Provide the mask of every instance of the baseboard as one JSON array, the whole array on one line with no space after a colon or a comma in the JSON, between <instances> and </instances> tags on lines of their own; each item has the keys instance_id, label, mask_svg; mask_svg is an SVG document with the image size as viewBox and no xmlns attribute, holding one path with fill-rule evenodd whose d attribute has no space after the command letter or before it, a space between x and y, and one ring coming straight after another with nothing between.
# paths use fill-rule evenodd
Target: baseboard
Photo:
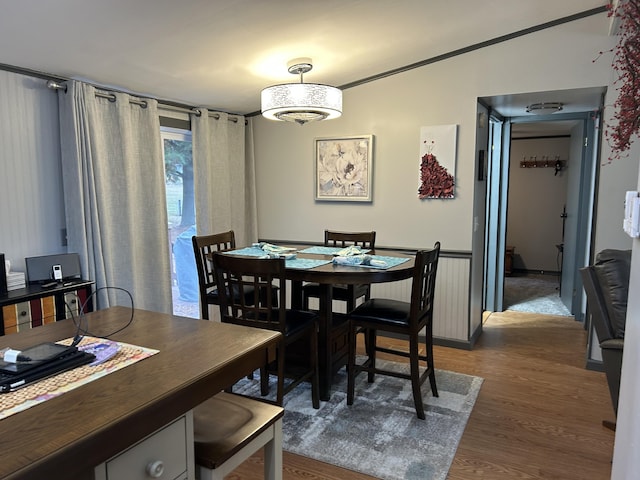
<instances>
[{"instance_id":1,"label":"baseboard","mask_svg":"<svg viewBox=\"0 0 640 480\"><path fill-rule=\"evenodd\" d=\"M592 371L604 372L604 369L602 361L595 360L591 359L587 359L586 365L585 368Z\"/></svg>"},{"instance_id":2,"label":"baseboard","mask_svg":"<svg viewBox=\"0 0 640 480\"><path fill-rule=\"evenodd\" d=\"M466 350L472 350L475 341L479 335L479 333L472 338L473 341L466 341L450 339L447 338L433 337L433 344L435 345L448 347L461 349ZM379 331L378 334L380 336L385 336L389 338L400 339L406 340L408 336L391 332L383 332ZM425 339L423 335L420 335L420 341L424 342ZM481 333L481 328L475 331L480 330Z\"/></svg>"},{"instance_id":3,"label":"baseboard","mask_svg":"<svg viewBox=\"0 0 640 480\"><path fill-rule=\"evenodd\" d=\"M528 275L543 275L558 276L562 273L560 271L544 270L538 270L518 269L514 268L512 271L512 276L513 274Z\"/></svg>"}]
</instances>

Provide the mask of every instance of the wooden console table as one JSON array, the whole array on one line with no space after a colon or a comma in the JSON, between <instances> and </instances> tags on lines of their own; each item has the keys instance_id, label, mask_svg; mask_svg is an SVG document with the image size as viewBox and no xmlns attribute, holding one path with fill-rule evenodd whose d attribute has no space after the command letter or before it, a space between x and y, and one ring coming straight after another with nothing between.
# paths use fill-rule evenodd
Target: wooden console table
<instances>
[{"instance_id":1,"label":"wooden console table","mask_svg":"<svg viewBox=\"0 0 640 480\"><path fill-rule=\"evenodd\" d=\"M0 335L15 333L38 326L78 315L81 307L85 304L84 313L92 312L93 308L91 297L93 281L80 280L67 281L50 288L44 288L38 284L31 284L21 289L12 290L0 296Z\"/></svg>"},{"instance_id":2,"label":"wooden console table","mask_svg":"<svg viewBox=\"0 0 640 480\"><path fill-rule=\"evenodd\" d=\"M111 339L160 350L155 355L0 421L1 438L0 479L71 478L78 480L93 479L95 468L157 431L165 431L177 422L189 422L191 409L266 363L280 337L276 332L186 318L134 309L133 323ZM46 341L57 341L74 336L76 329L70 318L13 335L0 337L0 346L21 349ZM131 308L113 307L88 314L85 318L92 335L102 336L122 327L130 320ZM192 478L189 473L181 478Z\"/></svg>"}]
</instances>

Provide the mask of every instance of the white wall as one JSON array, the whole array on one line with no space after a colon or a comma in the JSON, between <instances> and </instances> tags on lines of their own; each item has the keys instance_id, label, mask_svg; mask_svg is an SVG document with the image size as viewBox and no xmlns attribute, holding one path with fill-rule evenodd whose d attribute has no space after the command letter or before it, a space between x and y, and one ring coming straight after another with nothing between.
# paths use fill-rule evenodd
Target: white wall
<instances>
[{"instance_id":1,"label":"white wall","mask_svg":"<svg viewBox=\"0 0 640 480\"><path fill-rule=\"evenodd\" d=\"M512 139L511 144L507 224L507 245L515 246L514 268L532 271L546 271L551 272L560 270L558 251L556 245L562 243L562 221L561 214L566 203L567 191L567 169L573 167L569 161L569 138ZM521 162L525 159L530 162L532 157L536 157L538 162L543 162L543 156L548 157L551 168L521 168ZM565 168L556 175L554 167L556 154L564 164Z\"/></svg>"},{"instance_id":2,"label":"white wall","mask_svg":"<svg viewBox=\"0 0 640 480\"><path fill-rule=\"evenodd\" d=\"M476 99L481 96L609 85L611 79L610 64L606 61L592 62L598 52L611 46L612 40L606 35L608 18L602 14L473 52L346 90L344 94L344 114L340 119L302 126L274 122L258 117L254 118L259 219L259 236L263 238L319 241L324 228L361 229L375 228L378 232L377 243L382 246L420 247L432 245L435 240L440 240L444 250L470 251L472 242L476 135ZM365 134L375 134L373 202L369 204L314 202L314 143L314 137ZM417 196L420 126L459 124L455 200L419 200Z\"/></svg>"},{"instance_id":3,"label":"white wall","mask_svg":"<svg viewBox=\"0 0 640 480\"><path fill-rule=\"evenodd\" d=\"M612 480L625 480L638 478L638 471L640 471L640 457L637 453L640 448L640 416L637 411L640 400L640 351L638 347L640 340L640 296L636 294L640 289L640 239L634 239L632 243L632 256L631 273L625 332L625 345L623 359L620 391L612 472ZM636 145L630 152L630 158L638 158L640 154L640 148ZM634 190L640 190L640 177L639 175Z\"/></svg>"},{"instance_id":4,"label":"white wall","mask_svg":"<svg viewBox=\"0 0 640 480\"><path fill-rule=\"evenodd\" d=\"M0 250L11 263L11 270L25 271L24 257L67 252L62 245L61 229L65 228L64 209L62 190L58 111L58 101L56 92L48 89L44 80L0 70Z\"/></svg>"}]
</instances>

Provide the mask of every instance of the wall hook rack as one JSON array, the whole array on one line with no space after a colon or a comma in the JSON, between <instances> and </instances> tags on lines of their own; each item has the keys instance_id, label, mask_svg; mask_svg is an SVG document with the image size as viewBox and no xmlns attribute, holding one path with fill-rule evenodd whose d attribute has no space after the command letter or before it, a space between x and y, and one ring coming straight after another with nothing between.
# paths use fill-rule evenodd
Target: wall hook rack
<instances>
[{"instance_id":1,"label":"wall hook rack","mask_svg":"<svg viewBox=\"0 0 640 480\"><path fill-rule=\"evenodd\" d=\"M557 155L553 159L548 156L542 156L542 160L538 160L536 156L532 156L527 161L526 156L520 163L520 168L554 168L557 173L565 168L566 164L566 160L561 160Z\"/></svg>"}]
</instances>

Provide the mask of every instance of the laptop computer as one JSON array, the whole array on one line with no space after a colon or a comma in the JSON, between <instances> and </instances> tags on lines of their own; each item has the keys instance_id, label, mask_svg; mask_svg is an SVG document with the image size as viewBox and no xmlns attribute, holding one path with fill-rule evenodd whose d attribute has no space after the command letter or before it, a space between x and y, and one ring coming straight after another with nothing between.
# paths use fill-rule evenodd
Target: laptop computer
<instances>
[{"instance_id":1,"label":"laptop computer","mask_svg":"<svg viewBox=\"0 0 640 480\"><path fill-rule=\"evenodd\" d=\"M0 394L14 391L43 379L85 364L91 363L95 358L93 354L76 349L78 348L52 343L43 343L22 351L21 355L25 360L18 363L0 361Z\"/></svg>"}]
</instances>

